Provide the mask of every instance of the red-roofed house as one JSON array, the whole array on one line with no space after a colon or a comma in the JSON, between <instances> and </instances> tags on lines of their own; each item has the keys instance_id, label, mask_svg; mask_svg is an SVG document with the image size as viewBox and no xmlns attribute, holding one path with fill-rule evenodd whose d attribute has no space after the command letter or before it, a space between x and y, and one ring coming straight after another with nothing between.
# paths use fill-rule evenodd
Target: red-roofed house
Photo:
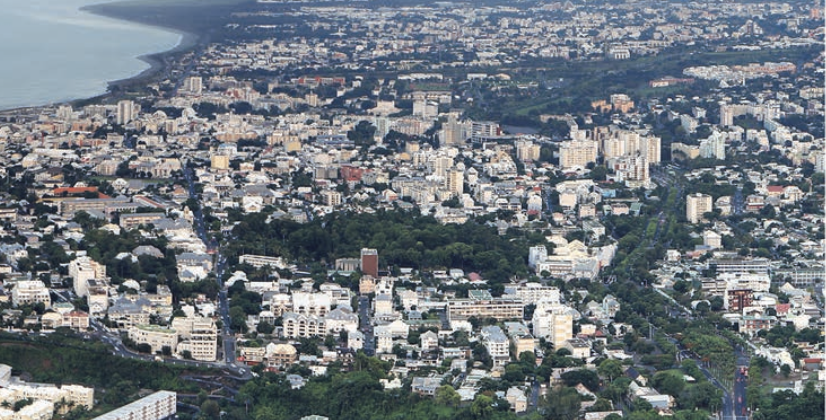
<instances>
[{"instance_id":1,"label":"red-roofed house","mask_svg":"<svg viewBox=\"0 0 826 420\"><path fill-rule=\"evenodd\" d=\"M783 194L785 187L783 186L773 186L771 185L766 188L767 192L767 196L780 196Z\"/></svg>"},{"instance_id":2,"label":"red-roofed house","mask_svg":"<svg viewBox=\"0 0 826 420\"><path fill-rule=\"evenodd\" d=\"M785 304L777 304L775 308L777 316L779 316L786 315L790 309L791 305L787 303Z\"/></svg>"}]
</instances>

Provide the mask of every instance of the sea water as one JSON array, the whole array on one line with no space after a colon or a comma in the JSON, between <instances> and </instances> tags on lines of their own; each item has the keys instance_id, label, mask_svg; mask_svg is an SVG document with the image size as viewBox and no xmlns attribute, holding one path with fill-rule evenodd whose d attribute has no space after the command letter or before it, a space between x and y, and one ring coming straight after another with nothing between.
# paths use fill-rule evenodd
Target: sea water
<instances>
[{"instance_id":1,"label":"sea water","mask_svg":"<svg viewBox=\"0 0 826 420\"><path fill-rule=\"evenodd\" d=\"M0 0L0 110L28 106L38 106L95 96L106 92L108 82L132 77L149 68L149 64L140 60L139 56L173 49L181 40L180 34L149 26L104 17L81 11L80 7L103 2L99 0Z\"/></svg>"}]
</instances>

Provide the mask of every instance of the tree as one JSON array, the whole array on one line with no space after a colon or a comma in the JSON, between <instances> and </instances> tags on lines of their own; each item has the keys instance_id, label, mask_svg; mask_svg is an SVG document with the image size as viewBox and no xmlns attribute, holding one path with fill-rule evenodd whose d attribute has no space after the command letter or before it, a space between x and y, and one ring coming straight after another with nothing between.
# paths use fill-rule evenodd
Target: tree
<instances>
[{"instance_id":1,"label":"tree","mask_svg":"<svg viewBox=\"0 0 826 420\"><path fill-rule=\"evenodd\" d=\"M543 398L541 404L547 419L554 420L572 420L577 419L581 404L580 398L578 393L574 388L566 387L553 387Z\"/></svg>"},{"instance_id":2,"label":"tree","mask_svg":"<svg viewBox=\"0 0 826 420\"><path fill-rule=\"evenodd\" d=\"M562 374L560 377L565 384L570 387L573 387L581 383L585 387L592 391L598 390L600 381L596 373L587 369L579 369L577 370L569 371Z\"/></svg>"},{"instance_id":3,"label":"tree","mask_svg":"<svg viewBox=\"0 0 826 420\"><path fill-rule=\"evenodd\" d=\"M654 376L652 382L653 387L662 393L664 393L676 397L682 392L685 387L685 382L683 378L671 372L665 371L657 372Z\"/></svg>"},{"instance_id":4,"label":"tree","mask_svg":"<svg viewBox=\"0 0 826 420\"><path fill-rule=\"evenodd\" d=\"M618 360L612 359L607 359L601 362L597 370L600 376L610 379L608 381L612 381L622 375L623 369L622 364Z\"/></svg>"},{"instance_id":5,"label":"tree","mask_svg":"<svg viewBox=\"0 0 826 420\"><path fill-rule=\"evenodd\" d=\"M214 420L220 420L220 407L216 401L208 399L201 405L201 411L202 415L205 419Z\"/></svg>"},{"instance_id":6,"label":"tree","mask_svg":"<svg viewBox=\"0 0 826 420\"><path fill-rule=\"evenodd\" d=\"M485 419L490 417L493 412L493 399L483 394L477 394L474 400L471 405L470 410L472 415L474 419Z\"/></svg>"},{"instance_id":7,"label":"tree","mask_svg":"<svg viewBox=\"0 0 826 420\"><path fill-rule=\"evenodd\" d=\"M444 385L436 389L435 396L436 402L439 404L451 407L454 407L459 405L461 398L454 388L450 385Z\"/></svg>"}]
</instances>

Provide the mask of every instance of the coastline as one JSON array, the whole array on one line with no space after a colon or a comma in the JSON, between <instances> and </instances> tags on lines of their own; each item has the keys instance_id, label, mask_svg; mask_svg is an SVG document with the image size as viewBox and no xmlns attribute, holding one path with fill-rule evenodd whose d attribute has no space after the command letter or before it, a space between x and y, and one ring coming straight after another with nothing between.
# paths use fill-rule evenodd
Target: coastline
<instances>
[{"instance_id":1,"label":"coastline","mask_svg":"<svg viewBox=\"0 0 826 420\"><path fill-rule=\"evenodd\" d=\"M69 99L63 101L11 108L0 109L0 114L5 116L37 113L46 108L58 106L62 104L78 105L104 101L115 97L113 90L124 89L147 83L167 69L171 63L170 58L178 54L190 51L198 46L204 38L203 36L177 28L154 23L145 19L138 19L126 14L117 13L108 8L103 7L117 3L135 3L131 1L114 0L116 1L102 2L81 7L77 10L99 16L124 21L134 24L158 29L177 34L179 38L175 46L167 50L148 53L133 57L149 65L149 67L129 77L114 80L106 81L106 91L94 96Z\"/></svg>"}]
</instances>

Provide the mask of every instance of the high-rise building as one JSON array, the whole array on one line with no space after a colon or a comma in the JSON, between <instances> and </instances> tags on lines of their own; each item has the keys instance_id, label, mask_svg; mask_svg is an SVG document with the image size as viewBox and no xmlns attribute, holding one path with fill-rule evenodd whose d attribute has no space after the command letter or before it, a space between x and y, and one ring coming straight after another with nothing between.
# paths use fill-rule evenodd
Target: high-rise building
<instances>
[{"instance_id":1,"label":"high-rise building","mask_svg":"<svg viewBox=\"0 0 826 420\"><path fill-rule=\"evenodd\" d=\"M706 139L700 141L699 152L701 158L711 158L721 160L725 160L725 148L726 144L725 142L726 136L720 132L715 131Z\"/></svg>"},{"instance_id":2,"label":"high-rise building","mask_svg":"<svg viewBox=\"0 0 826 420\"><path fill-rule=\"evenodd\" d=\"M201 76L192 76L185 79L184 84L184 88L188 93L196 95L201 95L203 87L202 80Z\"/></svg>"},{"instance_id":3,"label":"high-rise building","mask_svg":"<svg viewBox=\"0 0 826 420\"><path fill-rule=\"evenodd\" d=\"M535 144L529 140L520 140L515 142L517 159L523 162L533 161L537 161L540 157L541 147Z\"/></svg>"},{"instance_id":4,"label":"high-rise building","mask_svg":"<svg viewBox=\"0 0 826 420\"><path fill-rule=\"evenodd\" d=\"M575 167L586 167L588 163L596 162L597 152L597 142L590 140L576 140L564 142L560 145L559 157L560 155L560 167L563 169L569 169Z\"/></svg>"},{"instance_id":5,"label":"high-rise building","mask_svg":"<svg viewBox=\"0 0 826 420\"><path fill-rule=\"evenodd\" d=\"M464 179L464 175L462 171L456 168L452 168L447 171L445 178L445 187L452 195L461 196L464 192L463 183Z\"/></svg>"},{"instance_id":6,"label":"high-rise building","mask_svg":"<svg viewBox=\"0 0 826 420\"><path fill-rule=\"evenodd\" d=\"M116 120L117 124L121 125L126 124L133 120L137 113L136 109L137 105L133 101L129 100L120 100L117 105L117 111Z\"/></svg>"},{"instance_id":7,"label":"high-rise building","mask_svg":"<svg viewBox=\"0 0 826 420\"><path fill-rule=\"evenodd\" d=\"M540 301L537 305L532 319L533 327L533 336L540 338L545 338L553 343L554 349L558 349L569 339L573 337L573 319L576 311L569 307L561 304L550 301Z\"/></svg>"},{"instance_id":8,"label":"high-rise building","mask_svg":"<svg viewBox=\"0 0 826 420\"><path fill-rule=\"evenodd\" d=\"M699 193L696 193L686 197L686 217L690 223L698 223L702 218L704 213L712 211L712 196Z\"/></svg>"},{"instance_id":9,"label":"high-rise building","mask_svg":"<svg viewBox=\"0 0 826 420\"><path fill-rule=\"evenodd\" d=\"M372 276L375 278L379 278L378 271L378 254L376 249L363 248L361 251L361 270L363 274L367 274Z\"/></svg>"},{"instance_id":10,"label":"high-rise building","mask_svg":"<svg viewBox=\"0 0 826 420\"><path fill-rule=\"evenodd\" d=\"M88 293L88 281L95 279L104 279L106 275L106 266L96 262L87 256L82 256L72 260L69 264L69 276L73 278L73 284L74 292L80 297L85 297Z\"/></svg>"},{"instance_id":11,"label":"high-rise building","mask_svg":"<svg viewBox=\"0 0 826 420\"><path fill-rule=\"evenodd\" d=\"M443 125L442 135L440 136L441 146L454 146L463 145L465 142L465 132L464 125L459 122L455 116L449 115L447 120Z\"/></svg>"}]
</instances>

